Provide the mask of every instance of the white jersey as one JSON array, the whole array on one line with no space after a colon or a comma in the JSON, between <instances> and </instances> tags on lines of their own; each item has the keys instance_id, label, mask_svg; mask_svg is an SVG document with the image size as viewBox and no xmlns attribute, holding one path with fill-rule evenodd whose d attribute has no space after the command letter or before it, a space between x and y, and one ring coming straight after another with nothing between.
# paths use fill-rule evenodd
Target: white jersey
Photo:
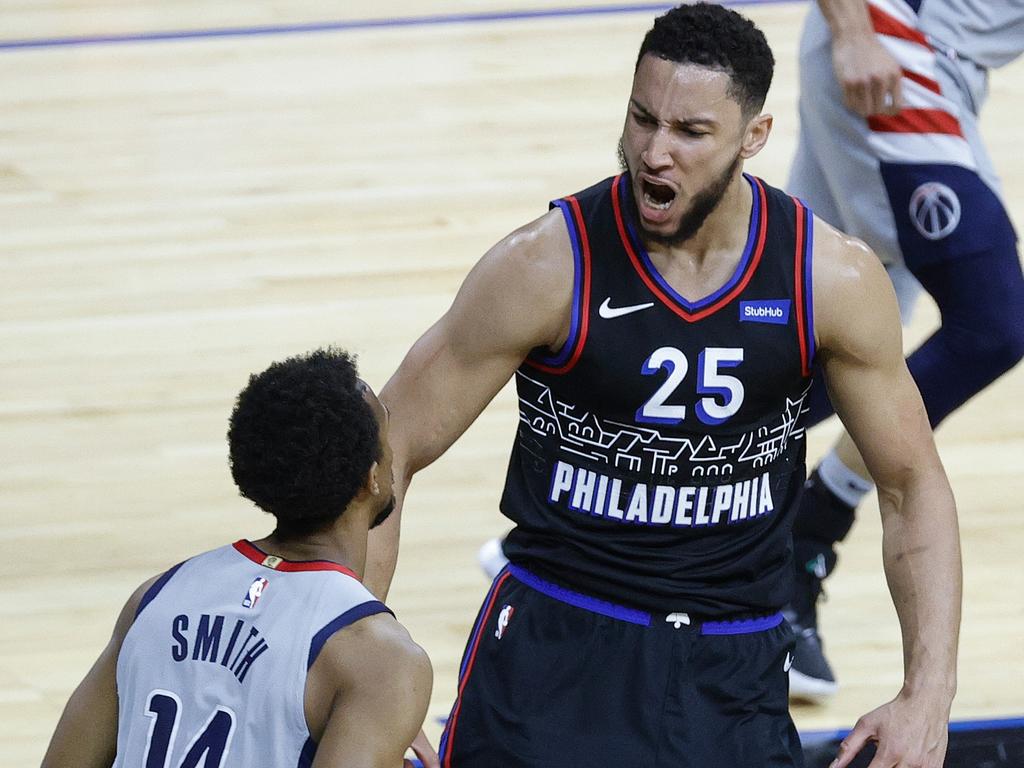
<instances>
[{"instance_id":1,"label":"white jersey","mask_svg":"<svg viewBox=\"0 0 1024 768\"><path fill-rule=\"evenodd\" d=\"M311 765L315 749L303 714L306 675L329 636L365 616L389 610L362 585L352 571L329 561L292 562L268 555L244 540L189 559L162 576L143 597L135 619L124 640L117 663L119 711L118 742L114 768L291 768Z\"/></svg>"}]
</instances>

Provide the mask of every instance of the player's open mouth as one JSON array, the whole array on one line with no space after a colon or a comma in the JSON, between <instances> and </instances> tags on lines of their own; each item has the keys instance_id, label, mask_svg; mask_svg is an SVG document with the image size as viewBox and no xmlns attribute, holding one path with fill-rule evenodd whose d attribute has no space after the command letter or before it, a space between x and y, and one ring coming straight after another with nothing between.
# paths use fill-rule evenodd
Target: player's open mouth
<instances>
[{"instance_id":1,"label":"player's open mouth","mask_svg":"<svg viewBox=\"0 0 1024 768\"><path fill-rule=\"evenodd\" d=\"M668 185L647 179L641 180L643 198L646 205L656 210L666 210L670 207L677 194Z\"/></svg>"}]
</instances>

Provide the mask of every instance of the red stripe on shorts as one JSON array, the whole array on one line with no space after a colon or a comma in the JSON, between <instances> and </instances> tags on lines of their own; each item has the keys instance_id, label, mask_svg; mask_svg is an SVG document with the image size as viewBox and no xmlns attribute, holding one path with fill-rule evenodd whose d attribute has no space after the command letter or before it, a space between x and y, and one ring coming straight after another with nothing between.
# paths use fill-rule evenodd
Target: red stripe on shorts
<instances>
[{"instance_id":1,"label":"red stripe on shorts","mask_svg":"<svg viewBox=\"0 0 1024 768\"><path fill-rule=\"evenodd\" d=\"M869 3L868 8L872 26L877 33L913 42L932 49L924 34L918 30L908 26L884 11Z\"/></svg>"},{"instance_id":2,"label":"red stripe on shorts","mask_svg":"<svg viewBox=\"0 0 1024 768\"><path fill-rule=\"evenodd\" d=\"M903 77L913 81L933 92L942 95L941 87L938 82L932 79L913 71L903 68L902 73Z\"/></svg>"},{"instance_id":3,"label":"red stripe on shorts","mask_svg":"<svg viewBox=\"0 0 1024 768\"><path fill-rule=\"evenodd\" d=\"M930 133L963 136L959 122L954 116L942 110L934 109L905 109L894 116L874 115L867 118L868 125L873 131L887 133L908 133L925 134Z\"/></svg>"},{"instance_id":4,"label":"red stripe on shorts","mask_svg":"<svg viewBox=\"0 0 1024 768\"><path fill-rule=\"evenodd\" d=\"M460 683L457 697L457 701L447 725L448 735L443 768L451 768L452 747L458 718L461 708L463 693L471 674L477 651L484 633L484 628L488 622L499 593L506 580L510 577L510 573L505 572L496 583L491 593L490 598L483 611L478 626L479 630L472 647L469 651L469 656L464 675Z\"/></svg>"}]
</instances>

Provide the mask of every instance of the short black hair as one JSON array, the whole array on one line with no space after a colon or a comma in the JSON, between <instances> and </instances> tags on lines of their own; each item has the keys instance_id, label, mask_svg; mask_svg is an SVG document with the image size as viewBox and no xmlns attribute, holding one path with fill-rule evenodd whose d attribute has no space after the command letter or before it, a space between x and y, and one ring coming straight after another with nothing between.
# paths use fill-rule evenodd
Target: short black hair
<instances>
[{"instance_id":1,"label":"short black hair","mask_svg":"<svg viewBox=\"0 0 1024 768\"><path fill-rule=\"evenodd\" d=\"M228 436L231 473L242 495L277 518L277 534L288 537L303 536L328 526L340 516L359 491L373 463L380 458L380 425L364 397L365 385L359 381L354 357L341 350L329 347L274 363L262 373L251 375L248 384L238 396L230 420Z\"/></svg>"},{"instance_id":2,"label":"short black hair","mask_svg":"<svg viewBox=\"0 0 1024 768\"><path fill-rule=\"evenodd\" d=\"M731 78L730 94L741 106L745 115L751 115L759 111L763 105L773 77L774 58L763 33L748 18L717 4L700 2L678 6L657 18L643 40L636 63L636 67L647 53L680 64L691 64L725 71Z\"/></svg>"}]
</instances>

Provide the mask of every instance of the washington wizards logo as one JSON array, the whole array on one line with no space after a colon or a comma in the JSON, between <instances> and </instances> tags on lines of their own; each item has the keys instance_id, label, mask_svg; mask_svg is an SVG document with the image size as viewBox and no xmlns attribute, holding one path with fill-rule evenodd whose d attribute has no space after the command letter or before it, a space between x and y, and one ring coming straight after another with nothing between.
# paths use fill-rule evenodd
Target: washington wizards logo
<instances>
[{"instance_id":1,"label":"washington wizards logo","mask_svg":"<svg viewBox=\"0 0 1024 768\"><path fill-rule=\"evenodd\" d=\"M909 206L909 215L916 230L926 239L936 241L943 239L956 229L961 219L961 203L955 191L948 186L937 182L928 182L921 185L912 193Z\"/></svg>"}]
</instances>

